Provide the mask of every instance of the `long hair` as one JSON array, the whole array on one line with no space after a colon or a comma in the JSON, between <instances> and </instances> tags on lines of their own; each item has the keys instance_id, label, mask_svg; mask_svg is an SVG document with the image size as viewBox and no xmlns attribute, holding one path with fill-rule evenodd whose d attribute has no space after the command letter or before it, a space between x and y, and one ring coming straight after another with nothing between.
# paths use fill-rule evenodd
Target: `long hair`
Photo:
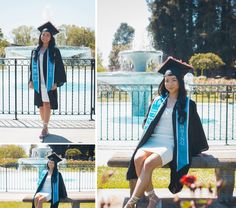
<instances>
[{"instance_id":1,"label":"long hair","mask_svg":"<svg viewBox=\"0 0 236 208\"><path fill-rule=\"evenodd\" d=\"M56 178L58 171L58 167L56 162L54 162L54 169L53 170L52 177L51 177L53 182L57 182L57 176ZM49 171L49 167L47 162L47 168Z\"/></svg>"},{"instance_id":2,"label":"long hair","mask_svg":"<svg viewBox=\"0 0 236 208\"><path fill-rule=\"evenodd\" d=\"M178 112L179 118L178 116L178 120L182 125L186 119L186 113L184 109L185 109L186 102L186 97L187 93L185 87L184 81L181 77L177 76L176 77L177 79L179 84L179 88L177 101L176 105ZM164 96L168 93L168 91L165 86L165 77L160 84L158 90L158 94Z\"/></svg>"},{"instance_id":3,"label":"long hair","mask_svg":"<svg viewBox=\"0 0 236 208\"><path fill-rule=\"evenodd\" d=\"M54 49L56 45L55 39L51 32L49 32L51 36L51 39L50 39L48 47L49 51L49 56L51 61L54 62L54 58L53 53L54 55ZM38 45L34 54L34 60L36 61L37 58L39 53L40 48L43 46L43 41L42 43L41 37L42 33L40 33L38 43Z\"/></svg>"}]
</instances>

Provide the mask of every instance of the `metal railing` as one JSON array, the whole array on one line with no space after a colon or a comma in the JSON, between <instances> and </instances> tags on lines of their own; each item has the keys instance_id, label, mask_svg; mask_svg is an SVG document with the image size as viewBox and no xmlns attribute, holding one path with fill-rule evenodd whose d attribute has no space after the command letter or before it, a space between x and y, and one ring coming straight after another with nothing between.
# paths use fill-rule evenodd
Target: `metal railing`
<instances>
[{"instance_id":1,"label":"metal railing","mask_svg":"<svg viewBox=\"0 0 236 208\"><path fill-rule=\"evenodd\" d=\"M52 112L53 114L64 115L90 115L90 119L93 120L92 116L95 115L95 89L96 85L95 72L95 60L93 59L63 58L67 77L67 82L63 86L58 89L58 110ZM29 77L29 68L30 60L18 58L19 59L0 58L0 65L0 113L3 114L14 114L16 120L18 115L24 115L39 114L34 105L34 97L33 90L29 89L28 85Z\"/></svg>"},{"instance_id":2,"label":"metal railing","mask_svg":"<svg viewBox=\"0 0 236 208\"><path fill-rule=\"evenodd\" d=\"M150 102L157 92L158 85L112 85L98 84L98 91L97 105L98 113L98 128L97 128L99 140L112 140L116 141L123 140L139 140L142 133L142 124L144 116ZM230 140L236 140L236 130L235 132L236 120L235 101L236 85L191 85L188 94L192 100L196 101L198 113L200 117L208 140L223 140L227 145Z\"/></svg>"},{"instance_id":3,"label":"metal railing","mask_svg":"<svg viewBox=\"0 0 236 208\"><path fill-rule=\"evenodd\" d=\"M0 166L0 192L17 191L36 191L38 184L37 184L42 170L46 169L46 165L41 164L27 165L23 165L7 166ZM95 165L68 165L60 165L58 169L62 175L67 191L94 191L96 183L95 178Z\"/></svg>"}]
</instances>

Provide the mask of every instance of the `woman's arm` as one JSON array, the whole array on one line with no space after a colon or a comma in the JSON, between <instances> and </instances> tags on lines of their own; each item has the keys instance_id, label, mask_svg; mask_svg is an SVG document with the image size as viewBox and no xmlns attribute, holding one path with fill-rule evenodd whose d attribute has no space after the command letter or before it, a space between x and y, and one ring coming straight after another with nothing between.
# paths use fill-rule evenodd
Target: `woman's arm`
<instances>
[{"instance_id":1,"label":"woman's arm","mask_svg":"<svg viewBox=\"0 0 236 208\"><path fill-rule=\"evenodd\" d=\"M67 193L63 178L60 172L59 173L59 194L60 198L66 198L67 197Z\"/></svg>"},{"instance_id":2,"label":"woman's arm","mask_svg":"<svg viewBox=\"0 0 236 208\"><path fill-rule=\"evenodd\" d=\"M58 48L55 48L55 75L54 84L56 84L56 87L61 87L66 81L66 75L64 66L61 54Z\"/></svg>"},{"instance_id":3,"label":"woman's arm","mask_svg":"<svg viewBox=\"0 0 236 208\"><path fill-rule=\"evenodd\" d=\"M191 101L191 112L189 120L191 125L189 131L190 131L191 145L192 149L191 151L193 156L199 154L204 151L208 150L209 148L207 141L202 124L199 116L197 110L196 103L193 101Z\"/></svg>"}]
</instances>

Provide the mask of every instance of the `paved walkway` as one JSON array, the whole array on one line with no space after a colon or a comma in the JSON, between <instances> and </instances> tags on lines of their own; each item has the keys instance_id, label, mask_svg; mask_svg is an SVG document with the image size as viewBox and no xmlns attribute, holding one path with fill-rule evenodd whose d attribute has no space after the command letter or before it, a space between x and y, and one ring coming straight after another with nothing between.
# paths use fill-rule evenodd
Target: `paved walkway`
<instances>
[{"instance_id":1,"label":"paved walkway","mask_svg":"<svg viewBox=\"0 0 236 208\"><path fill-rule=\"evenodd\" d=\"M172 194L168 189L164 188L160 189L155 189L155 191L159 197L163 200L163 208L168 208L173 207L173 199L178 196L181 199L186 199L195 197L200 198L208 199L209 198L213 199L215 205L212 207L217 208L236 208L236 204L231 206L227 206L219 204L220 203L215 202L216 197L213 195L209 195L207 189L203 189L201 193L196 191L197 192L193 195L188 189L184 189L178 194ZM99 204L102 202L106 204L110 203L112 208L122 208L124 204L128 199L129 195L129 189L102 189L98 190L98 196L97 203ZM144 208L147 206L147 205L142 204L137 207ZM234 197L236 194L236 188L234 191Z\"/></svg>"},{"instance_id":2,"label":"paved walkway","mask_svg":"<svg viewBox=\"0 0 236 208\"><path fill-rule=\"evenodd\" d=\"M0 130L1 134L0 143L32 143L30 144L42 142L47 143L78 143L95 144L95 121L90 121L88 116L57 116L53 115L49 125L49 129L50 135L42 141L38 137L41 131L42 125L41 121L39 120L39 116L24 116L18 117L18 120L14 120L12 114L11 116L7 115L0 115Z\"/></svg>"},{"instance_id":3,"label":"paved walkway","mask_svg":"<svg viewBox=\"0 0 236 208\"><path fill-rule=\"evenodd\" d=\"M6 201L17 201L22 202L23 198L24 198L29 195L33 196L34 194L34 192L25 192L21 191L23 192L0 192L0 200L1 202ZM76 194L80 193L80 195L86 195L90 194L93 195L96 193L91 191L89 192L68 192L68 195L71 197L76 197Z\"/></svg>"}]
</instances>

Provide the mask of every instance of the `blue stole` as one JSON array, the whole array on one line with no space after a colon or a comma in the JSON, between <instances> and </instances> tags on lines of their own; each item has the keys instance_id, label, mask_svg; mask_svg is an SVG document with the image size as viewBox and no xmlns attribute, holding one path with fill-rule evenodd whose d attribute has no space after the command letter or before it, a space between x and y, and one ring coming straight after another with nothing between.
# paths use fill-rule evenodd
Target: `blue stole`
<instances>
[{"instance_id":1,"label":"blue stole","mask_svg":"<svg viewBox=\"0 0 236 208\"><path fill-rule=\"evenodd\" d=\"M188 134L189 114L189 103L190 101L188 97L186 97L186 106L185 104L186 119L184 123L180 124L178 120L178 112L176 109L176 125L175 130L176 128L177 148L177 172L185 166L189 164L189 153ZM146 130L157 115L160 111L160 110L163 106L167 100L168 96L168 94L164 96L160 96L156 98L155 98L151 106L144 128L144 130Z\"/></svg>"},{"instance_id":2,"label":"blue stole","mask_svg":"<svg viewBox=\"0 0 236 208\"><path fill-rule=\"evenodd\" d=\"M49 91L51 90L54 83L54 77L55 65L50 59L49 55L49 51L47 48L47 84L46 82L47 91ZM39 92L39 69L38 56L37 59L32 58L32 79L34 87L34 89L38 94Z\"/></svg>"},{"instance_id":3,"label":"blue stole","mask_svg":"<svg viewBox=\"0 0 236 208\"><path fill-rule=\"evenodd\" d=\"M52 199L53 204L57 203L59 200L59 173L57 172L56 178L57 176L57 181L55 182L53 182L52 187L53 192ZM42 182L44 178L48 172L48 170L44 170L43 172L42 170L42 173L38 182L38 184L39 186Z\"/></svg>"}]
</instances>

